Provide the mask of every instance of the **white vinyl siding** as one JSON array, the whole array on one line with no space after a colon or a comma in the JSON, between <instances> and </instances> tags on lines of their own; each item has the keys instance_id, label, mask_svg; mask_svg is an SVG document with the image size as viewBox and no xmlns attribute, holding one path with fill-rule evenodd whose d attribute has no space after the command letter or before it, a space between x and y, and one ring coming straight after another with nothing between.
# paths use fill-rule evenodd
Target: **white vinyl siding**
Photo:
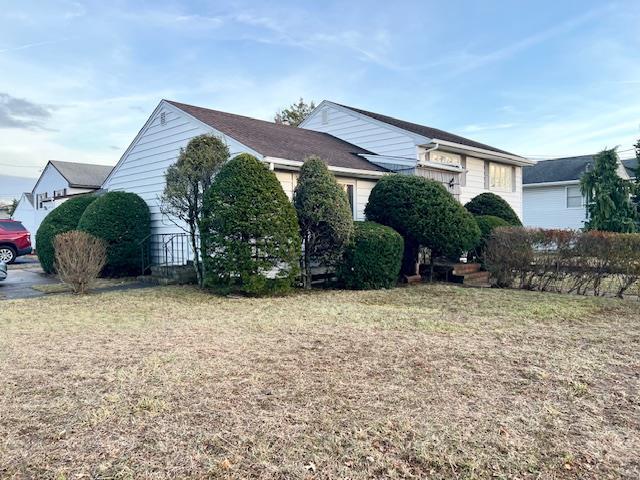
<instances>
[{"instance_id":1,"label":"white vinyl siding","mask_svg":"<svg viewBox=\"0 0 640 480\"><path fill-rule=\"evenodd\" d=\"M489 191L485 186L485 163L491 163L479 158L468 156L464 160L465 172L461 181L460 194L460 201L464 204L468 202L477 195ZM508 202L521 219L523 214L522 205L522 167L506 165L510 170L514 183L508 191L498 191L492 192L501 197Z\"/></svg>"},{"instance_id":2,"label":"white vinyl siding","mask_svg":"<svg viewBox=\"0 0 640 480\"><path fill-rule=\"evenodd\" d=\"M303 128L327 133L379 155L385 155L417 159L417 150L415 136L403 133L401 130L386 126L370 120L362 118L354 112L349 112L327 104L315 112L305 123Z\"/></svg>"},{"instance_id":3,"label":"white vinyl siding","mask_svg":"<svg viewBox=\"0 0 640 480\"><path fill-rule=\"evenodd\" d=\"M524 226L546 228L577 229L583 228L586 218L586 209L584 206L578 207L568 207L568 191L570 186L574 193L578 187L577 183L574 185L562 185L542 187L525 187L523 192L524 204Z\"/></svg>"},{"instance_id":4,"label":"white vinyl siding","mask_svg":"<svg viewBox=\"0 0 640 480\"><path fill-rule=\"evenodd\" d=\"M193 137L203 134L216 134L218 133L174 107L164 103L154 113L151 119L131 145L112 174L105 183L104 188L110 191L126 191L136 193L148 204L151 214L152 234L173 233L180 230L175 223L160 212L160 197L164 189L166 169L176 161L180 151ZM249 152L247 148L230 138L220 135L228 145L232 156L245 152Z\"/></svg>"}]
</instances>

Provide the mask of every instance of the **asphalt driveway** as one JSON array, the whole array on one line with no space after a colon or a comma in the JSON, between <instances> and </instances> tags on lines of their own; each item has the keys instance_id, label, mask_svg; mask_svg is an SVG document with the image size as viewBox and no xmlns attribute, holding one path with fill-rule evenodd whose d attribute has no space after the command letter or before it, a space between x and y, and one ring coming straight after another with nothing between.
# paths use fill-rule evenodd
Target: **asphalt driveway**
<instances>
[{"instance_id":1,"label":"asphalt driveway","mask_svg":"<svg viewBox=\"0 0 640 480\"><path fill-rule=\"evenodd\" d=\"M37 260L30 256L18 258L15 264L9 265L7 278L0 283L0 299L12 299L36 297L45 295L44 293L30 287L37 285L60 283L56 278L45 275L41 269Z\"/></svg>"}]
</instances>

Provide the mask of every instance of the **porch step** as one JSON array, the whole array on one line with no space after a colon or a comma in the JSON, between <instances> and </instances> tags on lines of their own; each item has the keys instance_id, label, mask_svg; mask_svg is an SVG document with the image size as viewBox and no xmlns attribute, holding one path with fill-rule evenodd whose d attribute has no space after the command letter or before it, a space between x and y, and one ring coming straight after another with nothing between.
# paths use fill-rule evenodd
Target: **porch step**
<instances>
[{"instance_id":1,"label":"porch step","mask_svg":"<svg viewBox=\"0 0 640 480\"><path fill-rule=\"evenodd\" d=\"M490 273L486 271L479 271L468 274L463 276L463 285L469 286L486 287L491 287L490 278Z\"/></svg>"},{"instance_id":2,"label":"porch step","mask_svg":"<svg viewBox=\"0 0 640 480\"><path fill-rule=\"evenodd\" d=\"M482 266L478 263L460 263L453 265L453 269L452 274L459 276L465 276L472 273L480 272Z\"/></svg>"}]
</instances>

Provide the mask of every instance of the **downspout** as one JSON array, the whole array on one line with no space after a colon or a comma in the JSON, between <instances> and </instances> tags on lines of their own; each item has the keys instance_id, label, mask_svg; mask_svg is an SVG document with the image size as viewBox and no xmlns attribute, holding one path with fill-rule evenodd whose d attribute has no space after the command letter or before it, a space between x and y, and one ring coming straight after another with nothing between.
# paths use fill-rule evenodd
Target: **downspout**
<instances>
[{"instance_id":1,"label":"downspout","mask_svg":"<svg viewBox=\"0 0 640 480\"><path fill-rule=\"evenodd\" d=\"M426 157L428 153L429 153L438 149L439 149L440 145L438 142L435 142L433 147L429 148L424 151L425 155L425 161L427 161Z\"/></svg>"}]
</instances>

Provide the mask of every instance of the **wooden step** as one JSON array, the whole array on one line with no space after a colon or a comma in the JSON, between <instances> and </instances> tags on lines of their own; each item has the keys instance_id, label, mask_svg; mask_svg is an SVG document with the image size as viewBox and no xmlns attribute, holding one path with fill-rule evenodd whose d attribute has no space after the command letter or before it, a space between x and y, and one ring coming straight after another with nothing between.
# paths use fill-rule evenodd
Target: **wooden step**
<instances>
[{"instance_id":1,"label":"wooden step","mask_svg":"<svg viewBox=\"0 0 640 480\"><path fill-rule=\"evenodd\" d=\"M489 279L490 273L486 271L480 271L476 272L469 273L464 275L463 283L468 284L466 283L473 282L481 282L488 283Z\"/></svg>"},{"instance_id":2,"label":"wooden step","mask_svg":"<svg viewBox=\"0 0 640 480\"><path fill-rule=\"evenodd\" d=\"M453 266L453 270L452 274L455 275L464 276L471 273L475 273L481 271L481 265L478 263L458 263Z\"/></svg>"}]
</instances>

